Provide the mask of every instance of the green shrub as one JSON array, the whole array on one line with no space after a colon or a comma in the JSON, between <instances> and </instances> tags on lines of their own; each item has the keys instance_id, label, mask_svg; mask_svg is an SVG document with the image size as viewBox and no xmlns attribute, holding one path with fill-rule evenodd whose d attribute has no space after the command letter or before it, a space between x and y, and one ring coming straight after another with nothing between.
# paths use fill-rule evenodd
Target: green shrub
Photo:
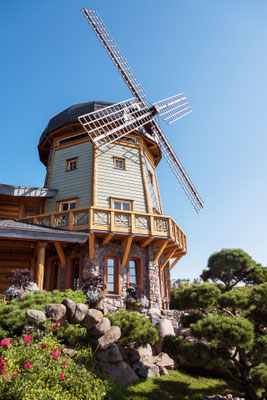
<instances>
[{"instance_id":1,"label":"green shrub","mask_svg":"<svg viewBox=\"0 0 267 400\"><path fill-rule=\"evenodd\" d=\"M106 393L106 384L85 368L61 353L61 346L52 337L48 337L39 342L33 343L26 343L20 339L11 341L10 347L1 346L0 355L1 370L0 379L0 398L7 400L53 400L62 399L66 400L81 399L87 399L102 400Z\"/></svg>"},{"instance_id":2,"label":"green shrub","mask_svg":"<svg viewBox=\"0 0 267 400\"><path fill-rule=\"evenodd\" d=\"M121 346L133 345L138 346L156 342L158 339L158 333L156 329L152 325L149 319L141 315L136 312L130 312L123 310L121 310L112 315L106 315L110 320L112 325L120 326L121 332L121 337L118 343Z\"/></svg>"},{"instance_id":3,"label":"green shrub","mask_svg":"<svg viewBox=\"0 0 267 400\"><path fill-rule=\"evenodd\" d=\"M181 320L183 327L188 328L192 323L196 323L198 321L203 318L203 314L202 314L199 312L192 312L186 315L182 316Z\"/></svg>"},{"instance_id":4,"label":"green shrub","mask_svg":"<svg viewBox=\"0 0 267 400\"><path fill-rule=\"evenodd\" d=\"M86 303L86 296L80 291L73 291L69 289L63 292L56 290L52 292L48 292L44 291L42 292L38 291L24 295L21 300L14 299L10 301L7 305L0 301L0 339L7 336L11 337L20 335L23 327L26 323L25 313L29 309L34 309L38 310L45 311L45 306L49 304L56 303L61 303L63 299L67 298L71 299L77 303Z\"/></svg>"},{"instance_id":5,"label":"green shrub","mask_svg":"<svg viewBox=\"0 0 267 400\"><path fill-rule=\"evenodd\" d=\"M63 343L68 346L77 346L81 348L83 347L87 347L89 342L87 329L82 327L79 325L74 325L67 323L66 324L66 325L59 327L61 328L54 329L53 333L60 342Z\"/></svg>"}]
</instances>

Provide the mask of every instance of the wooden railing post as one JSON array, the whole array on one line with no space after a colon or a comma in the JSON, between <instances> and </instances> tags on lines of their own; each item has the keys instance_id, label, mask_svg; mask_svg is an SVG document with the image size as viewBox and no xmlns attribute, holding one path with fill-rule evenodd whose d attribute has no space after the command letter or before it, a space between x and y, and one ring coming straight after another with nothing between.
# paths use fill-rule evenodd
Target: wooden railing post
<instances>
[{"instance_id":1,"label":"wooden railing post","mask_svg":"<svg viewBox=\"0 0 267 400\"><path fill-rule=\"evenodd\" d=\"M131 233L134 233L135 231L135 215L133 212L131 215Z\"/></svg>"},{"instance_id":2,"label":"wooden railing post","mask_svg":"<svg viewBox=\"0 0 267 400\"><path fill-rule=\"evenodd\" d=\"M92 207L90 207L89 212L89 229L91 230L93 228L94 216L94 211Z\"/></svg>"},{"instance_id":3,"label":"wooden railing post","mask_svg":"<svg viewBox=\"0 0 267 400\"><path fill-rule=\"evenodd\" d=\"M115 229L115 213L116 212L112 211L110 213L110 229L112 233Z\"/></svg>"},{"instance_id":4,"label":"wooden railing post","mask_svg":"<svg viewBox=\"0 0 267 400\"><path fill-rule=\"evenodd\" d=\"M172 221L171 217L169 218L168 219L168 234L171 239L172 237Z\"/></svg>"},{"instance_id":5,"label":"wooden railing post","mask_svg":"<svg viewBox=\"0 0 267 400\"><path fill-rule=\"evenodd\" d=\"M51 227L55 227L55 215L51 215L50 220Z\"/></svg>"},{"instance_id":6,"label":"wooden railing post","mask_svg":"<svg viewBox=\"0 0 267 400\"><path fill-rule=\"evenodd\" d=\"M74 221L74 215L73 211L70 211L69 214L69 230L72 230Z\"/></svg>"},{"instance_id":7,"label":"wooden railing post","mask_svg":"<svg viewBox=\"0 0 267 400\"><path fill-rule=\"evenodd\" d=\"M154 217L152 216L150 216L150 235L153 236L154 234Z\"/></svg>"}]
</instances>

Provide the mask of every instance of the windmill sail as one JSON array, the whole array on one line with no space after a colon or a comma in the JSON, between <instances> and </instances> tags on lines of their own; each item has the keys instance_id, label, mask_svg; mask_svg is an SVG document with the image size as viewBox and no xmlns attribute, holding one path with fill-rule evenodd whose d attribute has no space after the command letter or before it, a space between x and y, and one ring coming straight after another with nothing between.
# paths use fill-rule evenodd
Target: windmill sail
<instances>
[{"instance_id":1,"label":"windmill sail","mask_svg":"<svg viewBox=\"0 0 267 400\"><path fill-rule=\"evenodd\" d=\"M186 115L192 111L190 106L183 92L180 94L176 95L160 101L155 103L153 103L153 105L158 114L163 120L169 124L170 124L181 118Z\"/></svg>"},{"instance_id":2,"label":"windmill sail","mask_svg":"<svg viewBox=\"0 0 267 400\"><path fill-rule=\"evenodd\" d=\"M136 98L140 101L145 105L148 105L148 102L145 90L144 89L134 73L132 69L123 55L121 51L113 39L97 12L92 10L87 10L83 7L82 11L84 15L94 30L104 47L107 51L128 86Z\"/></svg>"}]
</instances>

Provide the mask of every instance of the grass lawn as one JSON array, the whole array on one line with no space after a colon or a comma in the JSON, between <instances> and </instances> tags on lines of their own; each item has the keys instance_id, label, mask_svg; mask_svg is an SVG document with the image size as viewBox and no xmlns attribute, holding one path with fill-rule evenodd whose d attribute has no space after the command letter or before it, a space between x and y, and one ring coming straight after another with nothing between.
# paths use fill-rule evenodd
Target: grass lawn
<instances>
[{"instance_id":1,"label":"grass lawn","mask_svg":"<svg viewBox=\"0 0 267 400\"><path fill-rule=\"evenodd\" d=\"M127 388L117 387L108 399L112 400L182 400L199 400L206 395L214 395L231 393L241 396L241 393L234 387L229 385L224 379L218 378L213 378L190 374L180 370L178 371L171 371L168 375L149 379L140 381L138 383L131 385Z\"/></svg>"}]
</instances>

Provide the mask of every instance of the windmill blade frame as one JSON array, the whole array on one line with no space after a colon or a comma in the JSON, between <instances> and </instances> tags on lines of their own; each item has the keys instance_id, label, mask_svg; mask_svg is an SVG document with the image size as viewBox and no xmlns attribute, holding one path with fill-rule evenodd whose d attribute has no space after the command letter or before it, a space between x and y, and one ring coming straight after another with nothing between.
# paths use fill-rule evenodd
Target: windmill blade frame
<instances>
[{"instance_id":1,"label":"windmill blade frame","mask_svg":"<svg viewBox=\"0 0 267 400\"><path fill-rule=\"evenodd\" d=\"M115 65L121 74L126 83L135 97L145 105L148 106L148 102L146 93L144 89L128 63L126 59L117 45L97 12L93 10L88 10L84 8L81 10L98 37L110 56Z\"/></svg>"},{"instance_id":2,"label":"windmill blade frame","mask_svg":"<svg viewBox=\"0 0 267 400\"><path fill-rule=\"evenodd\" d=\"M184 93L182 93L170 97L160 101L153 103L153 108L154 106L157 113L163 120L169 124L173 123L184 116L192 112L192 110L188 102Z\"/></svg>"}]
</instances>

